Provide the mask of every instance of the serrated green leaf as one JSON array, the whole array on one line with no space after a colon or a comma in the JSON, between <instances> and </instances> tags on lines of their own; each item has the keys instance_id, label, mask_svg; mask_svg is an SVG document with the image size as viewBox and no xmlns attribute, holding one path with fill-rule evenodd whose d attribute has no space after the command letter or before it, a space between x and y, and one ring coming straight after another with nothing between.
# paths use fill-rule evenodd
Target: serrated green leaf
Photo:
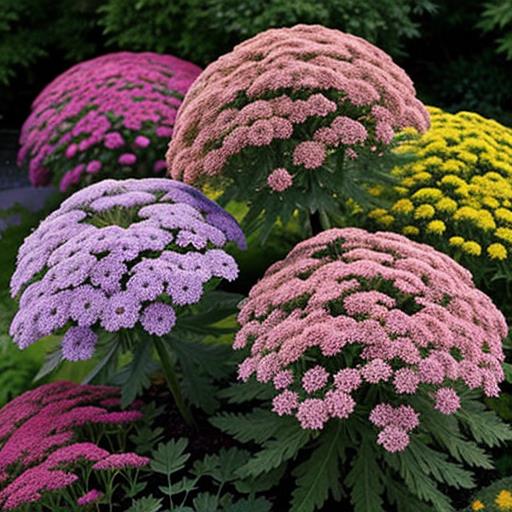
<instances>
[{"instance_id":1,"label":"serrated green leaf","mask_svg":"<svg viewBox=\"0 0 512 512\"><path fill-rule=\"evenodd\" d=\"M246 382L237 383L219 392L219 397L227 399L230 404L238 404L255 400L270 400L275 392L271 385L259 383L254 379Z\"/></svg>"},{"instance_id":2,"label":"serrated green leaf","mask_svg":"<svg viewBox=\"0 0 512 512\"><path fill-rule=\"evenodd\" d=\"M374 440L364 436L359 447L351 469L344 482L351 488L351 501L354 507L354 512L384 512L382 494L384 489L383 482L384 476L378 462L378 452Z\"/></svg>"},{"instance_id":3,"label":"serrated green leaf","mask_svg":"<svg viewBox=\"0 0 512 512\"><path fill-rule=\"evenodd\" d=\"M261 451L255 453L251 460L240 469L240 475L242 478L247 477L255 477L279 467L285 461L295 458L302 447L306 445L312 436L311 432L301 428L296 421L282 427L276 432L275 436L264 443Z\"/></svg>"},{"instance_id":4,"label":"serrated green leaf","mask_svg":"<svg viewBox=\"0 0 512 512\"><path fill-rule=\"evenodd\" d=\"M45 358L45 361L37 373L34 378L34 382L39 381L53 372L60 366L63 361L62 354L60 347L48 353Z\"/></svg>"},{"instance_id":5,"label":"serrated green leaf","mask_svg":"<svg viewBox=\"0 0 512 512\"><path fill-rule=\"evenodd\" d=\"M166 443L162 443L158 445L157 449L152 452L151 470L164 475L169 476L184 468L187 461L190 457L190 454L184 452L188 445L188 440L184 438L180 438L176 440L174 439Z\"/></svg>"},{"instance_id":6,"label":"serrated green leaf","mask_svg":"<svg viewBox=\"0 0 512 512\"><path fill-rule=\"evenodd\" d=\"M296 478L296 487L292 494L290 512L312 512L320 510L331 494L336 501L341 500L342 490L342 483L340 463L344 448L342 436L342 425L340 421L329 425L319 436L318 443L310 457L295 469L293 473Z\"/></svg>"},{"instance_id":7,"label":"serrated green leaf","mask_svg":"<svg viewBox=\"0 0 512 512\"><path fill-rule=\"evenodd\" d=\"M157 499L151 496L147 496L149 497L144 497L137 500L133 501L131 507L125 512L161 512L161 505L162 501L161 499Z\"/></svg>"},{"instance_id":8,"label":"serrated green leaf","mask_svg":"<svg viewBox=\"0 0 512 512\"><path fill-rule=\"evenodd\" d=\"M257 408L247 414L235 413L224 413L209 419L210 423L219 429L229 434L238 441L244 443L251 441L261 444L272 437L285 423L291 423L289 418L284 418L280 417L266 409Z\"/></svg>"},{"instance_id":9,"label":"serrated green leaf","mask_svg":"<svg viewBox=\"0 0 512 512\"><path fill-rule=\"evenodd\" d=\"M225 507L224 510L226 512L270 512L272 509L272 505L269 501L264 498L260 497L259 498L249 497L238 501Z\"/></svg>"},{"instance_id":10,"label":"serrated green leaf","mask_svg":"<svg viewBox=\"0 0 512 512\"><path fill-rule=\"evenodd\" d=\"M217 497L210 493L204 492L199 494L193 499L193 504L196 512L218 512L219 501Z\"/></svg>"},{"instance_id":11,"label":"serrated green leaf","mask_svg":"<svg viewBox=\"0 0 512 512\"><path fill-rule=\"evenodd\" d=\"M151 383L150 378L151 373L157 368L151 356L151 349L152 345L150 339L147 338L140 341L135 352L134 352L132 361L123 369L120 376L122 383L121 387L122 391L121 398L121 404L123 408L126 407L136 399L143 391L149 387Z\"/></svg>"}]
</instances>

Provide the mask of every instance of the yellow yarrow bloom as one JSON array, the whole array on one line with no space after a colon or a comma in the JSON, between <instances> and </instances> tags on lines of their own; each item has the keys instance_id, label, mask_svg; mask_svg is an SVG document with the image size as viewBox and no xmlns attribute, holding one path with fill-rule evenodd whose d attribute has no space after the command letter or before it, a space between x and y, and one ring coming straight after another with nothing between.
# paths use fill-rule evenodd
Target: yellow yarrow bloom
<instances>
[{"instance_id":1,"label":"yellow yarrow bloom","mask_svg":"<svg viewBox=\"0 0 512 512\"><path fill-rule=\"evenodd\" d=\"M471 510L477 512L485 509L486 508L485 505L482 501L477 499L478 500L473 501L471 505Z\"/></svg>"},{"instance_id":2,"label":"yellow yarrow bloom","mask_svg":"<svg viewBox=\"0 0 512 512\"><path fill-rule=\"evenodd\" d=\"M434 221L429 222L426 227L426 231L429 233L439 235L443 234L446 230L446 226L444 222L440 220L432 220Z\"/></svg>"},{"instance_id":3,"label":"yellow yarrow bloom","mask_svg":"<svg viewBox=\"0 0 512 512\"><path fill-rule=\"evenodd\" d=\"M421 241L423 237L439 249L453 255L460 251L479 258L475 265L496 264L509 258L512 252L512 129L474 113L464 112L452 114L430 107L431 128L425 133L399 139L398 151L416 156L407 163L395 167L391 172L398 181L392 186L385 186L380 196L391 204L377 215L372 212L371 217L380 219L379 224L409 236L413 236ZM472 264L469 260L464 263L473 271Z\"/></svg>"},{"instance_id":4,"label":"yellow yarrow bloom","mask_svg":"<svg viewBox=\"0 0 512 512\"><path fill-rule=\"evenodd\" d=\"M414 216L415 219L428 219L432 218L435 214L435 210L434 207L428 204L422 204L415 209Z\"/></svg>"},{"instance_id":5,"label":"yellow yarrow bloom","mask_svg":"<svg viewBox=\"0 0 512 512\"><path fill-rule=\"evenodd\" d=\"M471 241L467 241L463 243L461 247L464 252L470 255L475 256L480 256L482 251L481 247L477 242Z\"/></svg>"},{"instance_id":6,"label":"yellow yarrow bloom","mask_svg":"<svg viewBox=\"0 0 512 512\"><path fill-rule=\"evenodd\" d=\"M502 490L497 496L495 500L496 505L500 511L512 511L512 494L510 491L506 490Z\"/></svg>"},{"instance_id":7,"label":"yellow yarrow bloom","mask_svg":"<svg viewBox=\"0 0 512 512\"><path fill-rule=\"evenodd\" d=\"M487 249L487 252L490 258L494 260L503 260L507 258L507 249L502 244L498 243L494 243L490 245L489 245Z\"/></svg>"},{"instance_id":8,"label":"yellow yarrow bloom","mask_svg":"<svg viewBox=\"0 0 512 512\"><path fill-rule=\"evenodd\" d=\"M392 210L397 213L407 214L412 212L414 210L414 206L411 200L407 199L400 199L392 206Z\"/></svg>"},{"instance_id":9,"label":"yellow yarrow bloom","mask_svg":"<svg viewBox=\"0 0 512 512\"><path fill-rule=\"evenodd\" d=\"M454 236L449 239L449 244L456 247L461 246L464 242L465 241L463 237L458 236Z\"/></svg>"},{"instance_id":10,"label":"yellow yarrow bloom","mask_svg":"<svg viewBox=\"0 0 512 512\"><path fill-rule=\"evenodd\" d=\"M402 233L407 236L417 236L420 232L419 228L415 226L409 225L402 227Z\"/></svg>"}]
</instances>

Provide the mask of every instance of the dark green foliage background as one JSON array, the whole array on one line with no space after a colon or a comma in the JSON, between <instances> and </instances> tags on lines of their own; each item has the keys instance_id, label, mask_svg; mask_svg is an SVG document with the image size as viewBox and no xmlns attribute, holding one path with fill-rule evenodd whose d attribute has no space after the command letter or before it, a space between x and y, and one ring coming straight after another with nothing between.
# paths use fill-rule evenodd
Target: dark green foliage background
<instances>
[{"instance_id":1,"label":"dark green foliage background","mask_svg":"<svg viewBox=\"0 0 512 512\"><path fill-rule=\"evenodd\" d=\"M512 122L512 14L511 0L379 0L76 0L69 2L62 0L0 0L0 128L18 128L27 115L33 98L49 81L74 63L110 51L123 50L169 52L204 66L232 48L237 43L269 27L291 26L297 23L318 23L362 36L389 52L411 75L423 100L449 110L473 110L508 124Z\"/></svg>"}]
</instances>

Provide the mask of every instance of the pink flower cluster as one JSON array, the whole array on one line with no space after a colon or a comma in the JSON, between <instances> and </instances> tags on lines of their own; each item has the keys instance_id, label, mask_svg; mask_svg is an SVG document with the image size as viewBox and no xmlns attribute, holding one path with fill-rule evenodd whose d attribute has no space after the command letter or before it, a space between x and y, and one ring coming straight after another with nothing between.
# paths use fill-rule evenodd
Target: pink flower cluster
<instances>
[{"instance_id":1,"label":"pink flower cluster","mask_svg":"<svg viewBox=\"0 0 512 512\"><path fill-rule=\"evenodd\" d=\"M370 386L380 386L392 403L376 404L370 416L370 421L382 430L377 441L388 451L404 450L409 441L409 432L418 426L419 418L413 409L403 403L415 403L411 395L421 393L430 398L433 408L444 414L454 414L460 407L460 400L454 388L463 384L470 389L481 389L487 397L499 395L498 384L504 379L502 339L508 334L505 319L489 298L475 287L469 272L445 255L428 246L413 242L400 235L384 232L370 233L360 229L346 228L326 231L297 245L286 258L270 267L261 281L253 287L239 314L240 329L234 341L234 349L250 348L250 355L239 365L239 378L245 381L254 375L260 383L272 382L276 392L272 409L279 415L294 414L304 429L322 429L330 418L348 418L356 408L356 396L363 397Z\"/></svg>"},{"instance_id":2,"label":"pink flower cluster","mask_svg":"<svg viewBox=\"0 0 512 512\"><path fill-rule=\"evenodd\" d=\"M119 164L127 168L131 175L146 175L149 168L158 173L165 169L165 162L159 159L172 132L177 110L187 90L201 71L197 66L172 56L149 53L120 52L106 55L75 65L48 85L34 101L30 115L23 126L20 140L21 146L18 156L18 164L28 167L30 180L34 186L45 185L52 181L64 191L82 181L89 183L98 179L99 175L111 175L119 171Z\"/></svg>"},{"instance_id":3,"label":"pink flower cluster","mask_svg":"<svg viewBox=\"0 0 512 512\"><path fill-rule=\"evenodd\" d=\"M95 470L118 469L146 466L150 459L131 453L113 454L92 442L80 440L80 428L89 425L124 425L140 419L143 415L137 408L122 411L111 410L120 403L120 389L104 386L82 385L66 382L56 382L41 386L18 397L0 410L0 510L13 510L24 505L40 501L45 493L61 490L80 481L80 472L84 462ZM88 504L101 498L101 492L92 488L78 499L78 504ZM86 485L85 481L79 485Z\"/></svg>"},{"instance_id":4,"label":"pink flower cluster","mask_svg":"<svg viewBox=\"0 0 512 512\"><path fill-rule=\"evenodd\" d=\"M236 163L231 166L232 159L246 149L262 148L262 161L272 160L272 166L263 173L260 159L255 164L263 175L261 182L277 193L293 186L295 175L322 167L333 154L346 154L352 159L363 146L381 149L390 143L395 131L408 126L424 131L429 127L429 116L421 102L416 98L413 84L407 75L387 54L361 38L320 26L298 25L292 28L270 29L242 43L207 67L191 88L179 110L174 134L166 157L171 176L189 183L216 175L228 175L238 169Z\"/></svg>"}]
</instances>

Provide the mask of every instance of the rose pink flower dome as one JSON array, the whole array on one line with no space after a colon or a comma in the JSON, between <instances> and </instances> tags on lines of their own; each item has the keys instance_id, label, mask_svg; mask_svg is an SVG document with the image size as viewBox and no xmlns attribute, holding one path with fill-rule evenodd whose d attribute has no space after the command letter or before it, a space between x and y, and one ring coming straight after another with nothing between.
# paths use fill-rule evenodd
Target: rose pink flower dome
<instances>
[{"instance_id":1,"label":"rose pink flower dome","mask_svg":"<svg viewBox=\"0 0 512 512\"><path fill-rule=\"evenodd\" d=\"M388 55L364 39L320 26L298 25L292 28L270 29L244 42L206 68L188 92L179 110L167 157L171 177L190 183L203 182L216 177L228 178L238 183L234 198L252 197L261 190L267 194L291 195L301 193L303 201L312 187L329 190L333 195L342 186L336 173L341 173L345 160L355 161L359 155L380 155L388 146L396 131L410 126L422 132L429 127L429 116L423 105L417 98L410 78Z\"/></svg>"},{"instance_id":2,"label":"rose pink flower dome","mask_svg":"<svg viewBox=\"0 0 512 512\"><path fill-rule=\"evenodd\" d=\"M197 66L172 56L144 53L119 52L106 55L77 64L51 82L34 101L31 113L22 128L18 164L28 169L30 181L35 186L55 183L63 191L81 184L88 184L102 178L128 175L132 177L153 174L156 163L161 160L167 142L172 133L177 110L187 90L201 71ZM123 168L116 164L121 161Z\"/></svg>"},{"instance_id":3,"label":"rose pink flower dome","mask_svg":"<svg viewBox=\"0 0 512 512\"><path fill-rule=\"evenodd\" d=\"M245 381L254 376L260 383L271 383L276 391L272 409L279 415L294 415L304 429L322 429L330 419L346 419L359 407L368 407L370 421L381 430L376 441L389 451L402 451L408 444L409 432L418 426L420 419L414 407L416 397L428 400L432 408L444 414L454 414L460 407L458 392L462 389L481 390L488 397L498 396L499 384L504 378L502 341L508 332L505 319L488 297L474 286L469 272L447 256L426 245L413 242L400 235L385 232L371 233L360 229L347 228L328 230L297 245L284 260L275 263L252 289L239 314L240 328L233 347L248 350L249 354L239 367L239 378ZM363 398L374 388L375 403L369 403Z\"/></svg>"}]
</instances>

